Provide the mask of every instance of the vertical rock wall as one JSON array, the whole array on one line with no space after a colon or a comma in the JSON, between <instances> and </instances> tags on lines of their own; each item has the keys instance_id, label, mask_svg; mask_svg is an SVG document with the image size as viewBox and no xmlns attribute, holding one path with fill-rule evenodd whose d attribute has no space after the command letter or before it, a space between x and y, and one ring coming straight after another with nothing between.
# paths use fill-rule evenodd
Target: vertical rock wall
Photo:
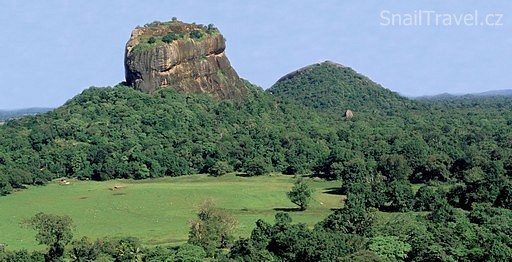
<instances>
[{"instance_id":1,"label":"vertical rock wall","mask_svg":"<svg viewBox=\"0 0 512 262\"><path fill-rule=\"evenodd\" d=\"M167 33L164 26L156 27L147 26L135 29L126 45L125 54L125 71L127 83L142 91L150 93L162 88L170 87L182 92L197 93L207 93L217 98L224 99L233 99L246 95L246 88L236 72L232 67L224 52L226 47L224 37L218 31L212 34L206 34L198 40L190 37L186 37L167 43L146 44L145 39L151 36L161 36ZM184 28L196 26L182 23ZM143 48L137 46L143 43Z\"/></svg>"}]
</instances>

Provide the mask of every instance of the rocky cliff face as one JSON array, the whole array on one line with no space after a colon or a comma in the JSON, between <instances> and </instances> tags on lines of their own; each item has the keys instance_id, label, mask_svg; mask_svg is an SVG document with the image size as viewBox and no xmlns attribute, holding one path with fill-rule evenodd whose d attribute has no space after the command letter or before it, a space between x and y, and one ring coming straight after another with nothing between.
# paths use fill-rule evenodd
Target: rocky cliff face
<instances>
[{"instance_id":1,"label":"rocky cliff face","mask_svg":"<svg viewBox=\"0 0 512 262\"><path fill-rule=\"evenodd\" d=\"M224 38L221 33L211 25L207 27L193 24L188 24L176 21L162 23L157 22L135 29L126 45L125 54L125 73L127 83L142 91L150 93L162 88L171 87L179 91L193 93L208 93L215 97L223 99L231 99L244 96L246 92L245 86L231 65L224 51L226 47Z\"/></svg>"}]
</instances>

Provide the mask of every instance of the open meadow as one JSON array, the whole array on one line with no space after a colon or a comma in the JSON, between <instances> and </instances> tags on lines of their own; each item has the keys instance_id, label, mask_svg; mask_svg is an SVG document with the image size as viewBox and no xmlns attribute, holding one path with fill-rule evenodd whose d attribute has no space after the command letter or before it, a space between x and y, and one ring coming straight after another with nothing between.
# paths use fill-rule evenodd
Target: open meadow
<instances>
[{"instance_id":1,"label":"open meadow","mask_svg":"<svg viewBox=\"0 0 512 262\"><path fill-rule=\"evenodd\" d=\"M39 212L70 216L74 223L74 239L86 236L93 238L133 236L138 238L146 245L169 244L181 244L187 240L190 220L195 219L198 206L207 199L213 199L219 207L227 209L240 220L237 236L248 236L259 218L272 223L274 215L279 210L289 210L297 207L287 199L286 193L292 187L293 177L275 174L267 176L253 177L241 177L230 174L225 176L216 178L205 175L198 175L137 181L129 180L114 180L102 182L71 180L69 185L64 185L57 181L51 182L46 186L34 187L0 198L0 243L5 244L9 250L25 248L31 250L43 248L34 239L35 231L22 227L21 222ZM313 199L308 210L301 212L290 212L294 222L302 222L312 225L326 217L332 209L341 207L342 196L335 193L340 183L320 180L307 179L313 191ZM112 190L117 185L120 189Z\"/></svg>"}]
</instances>

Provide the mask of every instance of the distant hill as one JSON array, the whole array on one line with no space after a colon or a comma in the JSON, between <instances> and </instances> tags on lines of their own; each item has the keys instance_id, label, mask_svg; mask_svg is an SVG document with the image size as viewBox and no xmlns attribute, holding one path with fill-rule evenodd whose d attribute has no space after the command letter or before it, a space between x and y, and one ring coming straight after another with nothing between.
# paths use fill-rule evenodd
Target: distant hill
<instances>
[{"instance_id":1,"label":"distant hill","mask_svg":"<svg viewBox=\"0 0 512 262\"><path fill-rule=\"evenodd\" d=\"M412 99L419 100L439 100L456 98L457 97L461 95L457 95L448 93L443 93L441 94L433 95L421 96L415 97L411 97Z\"/></svg>"},{"instance_id":2,"label":"distant hill","mask_svg":"<svg viewBox=\"0 0 512 262\"><path fill-rule=\"evenodd\" d=\"M0 121L4 121L15 118L18 118L29 115L33 115L41 113L45 113L53 109L51 108L41 108L36 107L32 108L29 108L13 110L0 110Z\"/></svg>"},{"instance_id":3,"label":"distant hill","mask_svg":"<svg viewBox=\"0 0 512 262\"><path fill-rule=\"evenodd\" d=\"M437 95L427 96L414 97L413 99L418 100L440 100L451 99L464 98L485 97L508 97L512 96L512 89L505 89L503 90L493 90L479 93L459 94L442 93Z\"/></svg>"},{"instance_id":4,"label":"distant hill","mask_svg":"<svg viewBox=\"0 0 512 262\"><path fill-rule=\"evenodd\" d=\"M473 94L471 95L480 96L512 96L512 89L506 89L502 90L493 90L480 93Z\"/></svg>"},{"instance_id":5,"label":"distant hill","mask_svg":"<svg viewBox=\"0 0 512 262\"><path fill-rule=\"evenodd\" d=\"M300 69L286 75L280 79L270 88L267 91L282 99L301 104L307 107L312 108L318 111L341 113L348 109L357 112L386 113L387 114L405 107L412 102L396 93L389 90L374 82L365 76L358 73L349 67L344 66L330 61L326 61L321 63L311 65Z\"/></svg>"}]
</instances>

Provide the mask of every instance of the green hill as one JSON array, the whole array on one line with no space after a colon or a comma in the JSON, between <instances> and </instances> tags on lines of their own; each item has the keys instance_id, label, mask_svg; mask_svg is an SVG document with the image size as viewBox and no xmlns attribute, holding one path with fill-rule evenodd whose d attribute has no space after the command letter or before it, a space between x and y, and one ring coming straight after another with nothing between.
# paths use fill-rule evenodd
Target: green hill
<instances>
[{"instance_id":1,"label":"green hill","mask_svg":"<svg viewBox=\"0 0 512 262\"><path fill-rule=\"evenodd\" d=\"M220 176L226 173L235 173L220 178L204 177L205 183L179 183L174 179L143 181L140 187L131 185L122 192L111 192L106 188L132 180L115 180L103 183L70 181L86 186L81 191L73 186L62 190L58 180L47 188L33 188L5 197L9 212L0 222L6 225L6 239L25 238L31 233L12 228L36 210L26 207L16 208L17 199L35 199L22 193L42 194L36 202L40 210L74 216L80 233L101 238L96 242L107 248L114 241L101 237L108 232L99 226L90 231L87 222L93 221L115 231L115 237L138 236L147 244L168 244L185 240L186 226L198 200L218 194L220 206L238 215L244 227L239 233L249 236L250 226L257 218L269 219L277 211L295 211L284 205L292 177L264 176L248 179L238 177L262 175L274 171L290 174L308 174L314 189L314 203L309 210L292 215L299 221L314 224L314 230L303 224L290 224L290 216L277 212L275 226L259 220L252 233L264 232L266 243L252 237L233 243L229 256L248 257L255 252L290 261L332 261L341 256L355 257L369 255L386 257L391 244L404 248L394 252L413 261L439 260L456 261L483 260L491 255L501 262L512 254L510 240L510 178L512 174L512 98L503 97L411 102L371 82L366 86L353 84L368 81L361 77L357 81L352 70L324 64L284 78L280 82L302 79L300 84L295 83L289 94L273 95L247 83L248 94L241 99L220 101L206 94L187 94L167 87L150 94L122 85L111 88L89 88L60 107L48 113L11 120L0 127L0 196L30 185L45 185L49 180L63 176L86 180L141 179L204 173ZM327 88L310 99L294 100L306 87ZM172 249L147 247L141 251L146 257L163 252L165 258ZM163 224L178 223L168 227L147 220L150 213L167 220ZM344 119L341 114L346 107L354 111L354 119ZM98 199L103 205L84 206L89 197ZM0 260L21 255L9 251L0 253ZM86 210L105 211L99 219L94 214L80 215ZM175 231L169 234L149 230L155 227ZM341 208L330 213L335 198ZM57 204L50 203L55 199L50 191L63 199ZM73 242L65 249L78 248L82 242ZM340 90L353 90L348 100ZM183 210L171 203L185 201ZM323 74L306 75L321 67ZM185 212L190 216L176 220L176 216ZM334 90L324 82L340 84ZM276 178L288 182L273 185ZM231 205L225 199L245 204ZM111 228L104 218L117 225ZM188 176L183 181L198 177Z\"/></svg>"},{"instance_id":2,"label":"green hill","mask_svg":"<svg viewBox=\"0 0 512 262\"><path fill-rule=\"evenodd\" d=\"M374 176L378 174L377 165L384 158L393 154L403 157L412 170L408 179L419 182L435 179L458 179L464 170L485 164L485 160L497 162L507 172L511 171L510 126L510 106L507 98L436 103L430 102L411 102L357 74L353 70L328 63L323 63L282 79L268 92L246 83L250 92L245 98L238 100L219 100L206 95L185 94L172 89L164 89L152 94L147 94L122 85L111 88L90 88L53 111L10 121L0 127L0 194L8 194L14 188L22 188L27 184L43 184L52 179L64 176L82 179L105 180L117 178L130 178L139 179L200 173L221 173L233 171L254 175L270 172L299 173L313 173L330 178L346 178L353 171L351 165L364 165L366 171L356 176ZM299 101L291 99L316 86L313 92L319 97ZM343 120L342 113L345 108L354 110L355 117L350 121ZM426 171L438 164L442 164L443 175ZM288 93L279 93L286 89L279 84L296 82ZM344 84L349 77L355 83L367 83L366 87ZM352 91L349 100L342 96L344 88ZM340 83L337 87L326 83ZM314 74L317 70L324 74Z\"/></svg>"},{"instance_id":3,"label":"green hill","mask_svg":"<svg viewBox=\"0 0 512 262\"><path fill-rule=\"evenodd\" d=\"M349 109L355 112L366 112L382 114L392 114L397 111L405 108L413 102L383 87L348 67L328 61L322 63L310 65L288 74L281 78L267 91L282 99L294 102L319 111L324 111L338 113L342 113Z\"/></svg>"},{"instance_id":4,"label":"green hill","mask_svg":"<svg viewBox=\"0 0 512 262\"><path fill-rule=\"evenodd\" d=\"M226 170L258 174L274 171L284 171L291 166L298 171L308 170L329 152L328 133L334 133L316 113L301 110L295 105L278 103L274 97L261 89L247 84L252 92L243 100L218 100L206 95L183 94L171 89L163 89L153 94L146 94L125 86L110 88L90 88L58 108L48 113L10 121L0 128L0 182L21 188L25 184L42 184L51 179L64 176L86 179L105 180L116 178L133 178L138 179L210 172L221 164Z\"/></svg>"}]
</instances>

